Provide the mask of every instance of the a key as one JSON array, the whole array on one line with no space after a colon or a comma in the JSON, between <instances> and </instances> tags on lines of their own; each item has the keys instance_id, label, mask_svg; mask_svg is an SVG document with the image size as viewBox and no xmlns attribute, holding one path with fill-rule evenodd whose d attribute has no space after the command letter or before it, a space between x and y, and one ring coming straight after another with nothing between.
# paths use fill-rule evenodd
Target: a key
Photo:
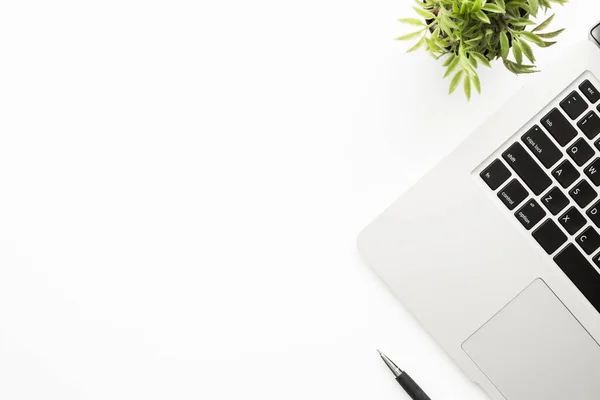
<instances>
[{"instance_id":1,"label":"a key","mask_svg":"<svg viewBox=\"0 0 600 400\"><path fill-rule=\"evenodd\" d=\"M552 174L562 187L566 188L573 184L580 176L579 171L574 167L570 161L565 160L557 166L558 167L553 170Z\"/></svg>"},{"instance_id":2,"label":"a key","mask_svg":"<svg viewBox=\"0 0 600 400\"><path fill-rule=\"evenodd\" d=\"M536 125L522 136L522 141L546 168L550 168L551 167L562 158L562 153L554 144L542 130L539 126Z\"/></svg>"},{"instance_id":3,"label":"a key","mask_svg":"<svg viewBox=\"0 0 600 400\"><path fill-rule=\"evenodd\" d=\"M554 253L561 246L567 241L567 237L562 231L556 224L555 222L548 218L541 226L534 231L532 235L540 245L549 255Z\"/></svg>"},{"instance_id":4,"label":"a key","mask_svg":"<svg viewBox=\"0 0 600 400\"><path fill-rule=\"evenodd\" d=\"M596 254L593 258L593 262L594 262L596 266L600 268L600 253Z\"/></svg>"},{"instance_id":5,"label":"a key","mask_svg":"<svg viewBox=\"0 0 600 400\"><path fill-rule=\"evenodd\" d=\"M588 79L579 86L579 88L591 103L593 104L600 100L600 94Z\"/></svg>"},{"instance_id":6,"label":"a key","mask_svg":"<svg viewBox=\"0 0 600 400\"><path fill-rule=\"evenodd\" d=\"M578 118L589 106L577 91L572 91L560 104L561 108L563 109L572 120Z\"/></svg>"},{"instance_id":7,"label":"a key","mask_svg":"<svg viewBox=\"0 0 600 400\"><path fill-rule=\"evenodd\" d=\"M535 200L531 199L520 209L515 213L516 218L520 221L523 226L528 230L532 228L546 216L546 213L543 209Z\"/></svg>"},{"instance_id":8,"label":"a key","mask_svg":"<svg viewBox=\"0 0 600 400\"><path fill-rule=\"evenodd\" d=\"M600 312L600 290L597 289L600 287L600 275L592 265L578 249L573 244L569 244L553 259L559 267L588 300L596 310Z\"/></svg>"},{"instance_id":9,"label":"a key","mask_svg":"<svg viewBox=\"0 0 600 400\"><path fill-rule=\"evenodd\" d=\"M600 234L592 227L588 227L578 236L576 240L585 253L589 255L596 251L600 246Z\"/></svg>"},{"instance_id":10,"label":"a key","mask_svg":"<svg viewBox=\"0 0 600 400\"><path fill-rule=\"evenodd\" d=\"M596 186L600 186L600 158L597 158L585 168L584 172L589 178Z\"/></svg>"},{"instance_id":11,"label":"a key","mask_svg":"<svg viewBox=\"0 0 600 400\"><path fill-rule=\"evenodd\" d=\"M563 214L559 218L559 222L567 232L571 235L573 235L586 225L587 222L585 218L579 211L576 207L571 207Z\"/></svg>"},{"instance_id":12,"label":"a key","mask_svg":"<svg viewBox=\"0 0 600 400\"><path fill-rule=\"evenodd\" d=\"M528 197L528 193L526 189L520 184L518 180L513 179L510 183L498 192L498 196L508 209L512 210L522 202Z\"/></svg>"},{"instance_id":13,"label":"a key","mask_svg":"<svg viewBox=\"0 0 600 400\"><path fill-rule=\"evenodd\" d=\"M586 136L590 139L594 139L600 132L600 117L593 111L591 111L583 117L578 123L578 126Z\"/></svg>"},{"instance_id":14,"label":"a key","mask_svg":"<svg viewBox=\"0 0 600 400\"><path fill-rule=\"evenodd\" d=\"M532 190L534 194L539 195L549 187L552 181L544 171L519 143L514 143L508 150L503 153L503 158L508 164L523 180L528 187Z\"/></svg>"},{"instance_id":15,"label":"a key","mask_svg":"<svg viewBox=\"0 0 600 400\"><path fill-rule=\"evenodd\" d=\"M511 175L511 173L505 165L498 159L497 159L491 163L480 175L480 176L493 191L499 188Z\"/></svg>"},{"instance_id":16,"label":"a key","mask_svg":"<svg viewBox=\"0 0 600 400\"><path fill-rule=\"evenodd\" d=\"M558 187L555 187L547 193L541 197L541 201L548 210L554 215L556 215L564 209L569 203L568 199Z\"/></svg>"},{"instance_id":17,"label":"a key","mask_svg":"<svg viewBox=\"0 0 600 400\"><path fill-rule=\"evenodd\" d=\"M586 180L582 180L574 186L569 193L570 195L581 208L585 208L589 203L597 197L597 193L592 187Z\"/></svg>"},{"instance_id":18,"label":"a key","mask_svg":"<svg viewBox=\"0 0 600 400\"><path fill-rule=\"evenodd\" d=\"M556 107L541 120L541 124L545 127L561 146L566 146L577 134L576 130Z\"/></svg>"},{"instance_id":19,"label":"a key","mask_svg":"<svg viewBox=\"0 0 600 400\"><path fill-rule=\"evenodd\" d=\"M591 146L587 143L585 139L581 138L573 143L568 149L567 152L569 155L575 162L579 166L583 166L587 162L593 157L595 153Z\"/></svg>"}]
</instances>

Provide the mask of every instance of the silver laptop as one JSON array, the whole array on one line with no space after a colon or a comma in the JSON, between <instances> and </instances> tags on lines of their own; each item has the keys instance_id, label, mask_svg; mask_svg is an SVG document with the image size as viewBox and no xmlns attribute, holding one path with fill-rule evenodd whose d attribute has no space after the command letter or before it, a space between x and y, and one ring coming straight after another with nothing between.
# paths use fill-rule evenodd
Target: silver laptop
<instances>
[{"instance_id":1,"label":"silver laptop","mask_svg":"<svg viewBox=\"0 0 600 400\"><path fill-rule=\"evenodd\" d=\"M600 26L591 31L591 40L576 44L562 54L560 61L540 74L534 83L519 93L418 183L369 225L358 237L359 250L364 259L472 380L481 386L493 400L599 400L600 394L600 48L594 38L600 39Z\"/></svg>"}]
</instances>

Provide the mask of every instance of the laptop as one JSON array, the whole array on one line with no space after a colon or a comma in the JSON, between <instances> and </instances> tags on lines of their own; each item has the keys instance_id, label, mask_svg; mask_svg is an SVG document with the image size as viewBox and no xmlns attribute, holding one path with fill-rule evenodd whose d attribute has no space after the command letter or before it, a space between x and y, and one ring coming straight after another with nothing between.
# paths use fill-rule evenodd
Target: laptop
<instances>
[{"instance_id":1,"label":"laptop","mask_svg":"<svg viewBox=\"0 0 600 400\"><path fill-rule=\"evenodd\" d=\"M545 70L413 187L363 230L358 239L359 251L366 262L471 379L479 385L495 400L599 400L600 394L600 25L591 30L590 39L571 46L554 66Z\"/></svg>"}]
</instances>

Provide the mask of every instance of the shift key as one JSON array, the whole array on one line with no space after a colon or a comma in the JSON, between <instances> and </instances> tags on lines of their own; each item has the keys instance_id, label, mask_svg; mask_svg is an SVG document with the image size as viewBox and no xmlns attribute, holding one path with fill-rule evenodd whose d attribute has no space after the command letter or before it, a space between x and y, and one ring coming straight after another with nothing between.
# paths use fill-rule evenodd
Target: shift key
<instances>
[{"instance_id":1,"label":"shift key","mask_svg":"<svg viewBox=\"0 0 600 400\"><path fill-rule=\"evenodd\" d=\"M510 148L503 153L503 158L507 163L527 185L535 195L539 195L547 189L551 185L552 181L533 158L528 153L519 142L513 144Z\"/></svg>"},{"instance_id":2,"label":"shift key","mask_svg":"<svg viewBox=\"0 0 600 400\"><path fill-rule=\"evenodd\" d=\"M541 129L537 124L521 137L523 142L547 169L551 167L562 158L562 153L558 148Z\"/></svg>"}]
</instances>

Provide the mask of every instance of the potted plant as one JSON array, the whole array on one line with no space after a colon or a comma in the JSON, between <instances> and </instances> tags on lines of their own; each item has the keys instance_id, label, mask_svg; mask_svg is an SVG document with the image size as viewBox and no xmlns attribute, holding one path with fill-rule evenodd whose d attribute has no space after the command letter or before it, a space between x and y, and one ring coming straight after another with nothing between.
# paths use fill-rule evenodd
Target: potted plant
<instances>
[{"instance_id":1,"label":"potted plant","mask_svg":"<svg viewBox=\"0 0 600 400\"><path fill-rule=\"evenodd\" d=\"M529 31L529 27L536 24L535 20L540 12L546 13L553 3L564 4L569 0L416 0L415 12L422 18L401 18L400 22L420 27L417 31L401 36L398 40L418 39L417 43L407 51L411 52L423 48L436 59L444 58L445 73L444 78L452 76L449 93L453 93L462 82L465 94L470 99L472 86L480 93L481 87L477 69L480 64L491 68L490 62L501 58L505 67L514 74L521 74L537 72L532 45L547 47L556 43L553 39L559 35L564 29L548 32L544 32L553 21L554 14Z\"/></svg>"}]
</instances>

